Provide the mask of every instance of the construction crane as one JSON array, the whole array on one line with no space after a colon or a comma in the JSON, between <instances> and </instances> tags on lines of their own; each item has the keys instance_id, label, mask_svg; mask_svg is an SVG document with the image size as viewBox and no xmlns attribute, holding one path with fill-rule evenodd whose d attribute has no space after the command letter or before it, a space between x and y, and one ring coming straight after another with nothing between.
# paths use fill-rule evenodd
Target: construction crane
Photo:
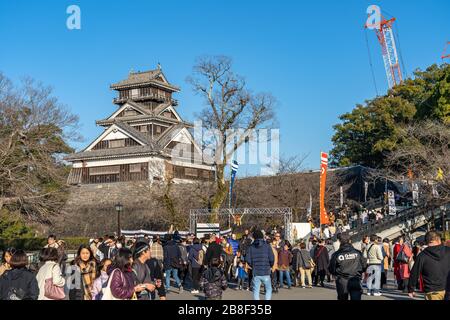
<instances>
[{"instance_id":1,"label":"construction crane","mask_svg":"<svg viewBox=\"0 0 450 320\"><path fill-rule=\"evenodd\" d=\"M444 49L442 56L441 55L442 60L449 58L450 58L450 53L447 53L447 50L450 44L450 41L448 41Z\"/></svg>"},{"instance_id":2,"label":"construction crane","mask_svg":"<svg viewBox=\"0 0 450 320\"><path fill-rule=\"evenodd\" d=\"M388 20L381 16L381 20L378 27L374 28L376 33L377 37L382 49L382 54L383 60L388 82L389 89L390 89L399 84L402 83L403 79L398 56L394 35L392 28L393 24L396 20L396 18L392 18ZM368 28L367 23L364 28Z\"/></svg>"}]
</instances>

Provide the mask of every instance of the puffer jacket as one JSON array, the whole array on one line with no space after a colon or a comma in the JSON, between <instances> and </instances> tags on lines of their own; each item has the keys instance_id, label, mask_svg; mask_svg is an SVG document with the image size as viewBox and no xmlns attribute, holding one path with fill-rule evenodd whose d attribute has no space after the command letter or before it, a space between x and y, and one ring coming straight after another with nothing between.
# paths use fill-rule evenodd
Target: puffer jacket
<instances>
[{"instance_id":1,"label":"puffer jacket","mask_svg":"<svg viewBox=\"0 0 450 320\"><path fill-rule=\"evenodd\" d=\"M13 269L4 273L2 277L0 277L0 300L37 300L39 294L39 290L38 283L35 276L32 272L25 268L19 269Z\"/></svg>"},{"instance_id":2,"label":"puffer jacket","mask_svg":"<svg viewBox=\"0 0 450 320\"><path fill-rule=\"evenodd\" d=\"M223 271L216 267L211 267L204 271L201 278L200 285L204 292L206 298L220 298L223 292L227 287L228 283L224 274Z\"/></svg>"},{"instance_id":3,"label":"puffer jacket","mask_svg":"<svg viewBox=\"0 0 450 320\"><path fill-rule=\"evenodd\" d=\"M245 261L250 265L253 270L253 276L267 276L271 274L271 269L274 264L274 254L270 245L266 243L263 239L256 239L248 249Z\"/></svg>"},{"instance_id":4,"label":"puffer jacket","mask_svg":"<svg viewBox=\"0 0 450 320\"><path fill-rule=\"evenodd\" d=\"M130 268L124 272L120 271L112 273L113 268L109 268L108 273L110 275L112 274L112 276L110 287L112 294L115 298L126 300L131 299L134 293L134 278L132 269Z\"/></svg>"}]
</instances>

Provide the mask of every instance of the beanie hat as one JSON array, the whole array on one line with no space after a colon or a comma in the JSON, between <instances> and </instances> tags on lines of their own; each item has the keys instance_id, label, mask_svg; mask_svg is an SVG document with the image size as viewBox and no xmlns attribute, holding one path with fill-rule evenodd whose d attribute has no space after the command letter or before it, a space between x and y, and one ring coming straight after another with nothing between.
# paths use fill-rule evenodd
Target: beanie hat
<instances>
[{"instance_id":1,"label":"beanie hat","mask_svg":"<svg viewBox=\"0 0 450 320\"><path fill-rule=\"evenodd\" d=\"M143 242L139 242L135 245L134 256L137 257L140 255L140 254L148 249L149 249L149 245L147 243Z\"/></svg>"}]
</instances>

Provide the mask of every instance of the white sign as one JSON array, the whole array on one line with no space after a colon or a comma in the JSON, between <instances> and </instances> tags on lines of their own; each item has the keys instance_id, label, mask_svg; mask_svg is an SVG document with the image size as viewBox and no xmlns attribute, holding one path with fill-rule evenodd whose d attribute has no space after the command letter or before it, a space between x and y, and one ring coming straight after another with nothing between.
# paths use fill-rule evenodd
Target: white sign
<instances>
[{"instance_id":1,"label":"white sign","mask_svg":"<svg viewBox=\"0 0 450 320\"><path fill-rule=\"evenodd\" d=\"M219 223L197 223L196 226L196 234L197 238L203 238L206 234L210 234L214 233L218 236L220 232L220 228Z\"/></svg>"},{"instance_id":2,"label":"white sign","mask_svg":"<svg viewBox=\"0 0 450 320\"><path fill-rule=\"evenodd\" d=\"M295 240L302 239L306 237L310 232L311 234L311 227L310 223L293 223L291 224L292 230L292 239Z\"/></svg>"},{"instance_id":3,"label":"white sign","mask_svg":"<svg viewBox=\"0 0 450 320\"><path fill-rule=\"evenodd\" d=\"M389 215L396 215L395 195L394 192L394 191L389 190L388 193L388 201Z\"/></svg>"}]
</instances>

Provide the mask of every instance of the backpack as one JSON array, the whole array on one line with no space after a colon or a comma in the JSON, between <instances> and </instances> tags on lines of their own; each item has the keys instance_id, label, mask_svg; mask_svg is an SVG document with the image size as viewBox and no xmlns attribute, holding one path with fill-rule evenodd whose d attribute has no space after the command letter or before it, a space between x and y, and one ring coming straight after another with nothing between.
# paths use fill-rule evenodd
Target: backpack
<instances>
[{"instance_id":1,"label":"backpack","mask_svg":"<svg viewBox=\"0 0 450 320\"><path fill-rule=\"evenodd\" d=\"M204 252L202 249L198 252L198 256L197 259L195 259L198 264L202 266L204 263Z\"/></svg>"},{"instance_id":2,"label":"backpack","mask_svg":"<svg viewBox=\"0 0 450 320\"><path fill-rule=\"evenodd\" d=\"M396 260L395 258L396 262L403 263L408 263L409 261L409 259L406 254L404 250L404 246L402 246L400 251L397 255Z\"/></svg>"}]
</instances>

